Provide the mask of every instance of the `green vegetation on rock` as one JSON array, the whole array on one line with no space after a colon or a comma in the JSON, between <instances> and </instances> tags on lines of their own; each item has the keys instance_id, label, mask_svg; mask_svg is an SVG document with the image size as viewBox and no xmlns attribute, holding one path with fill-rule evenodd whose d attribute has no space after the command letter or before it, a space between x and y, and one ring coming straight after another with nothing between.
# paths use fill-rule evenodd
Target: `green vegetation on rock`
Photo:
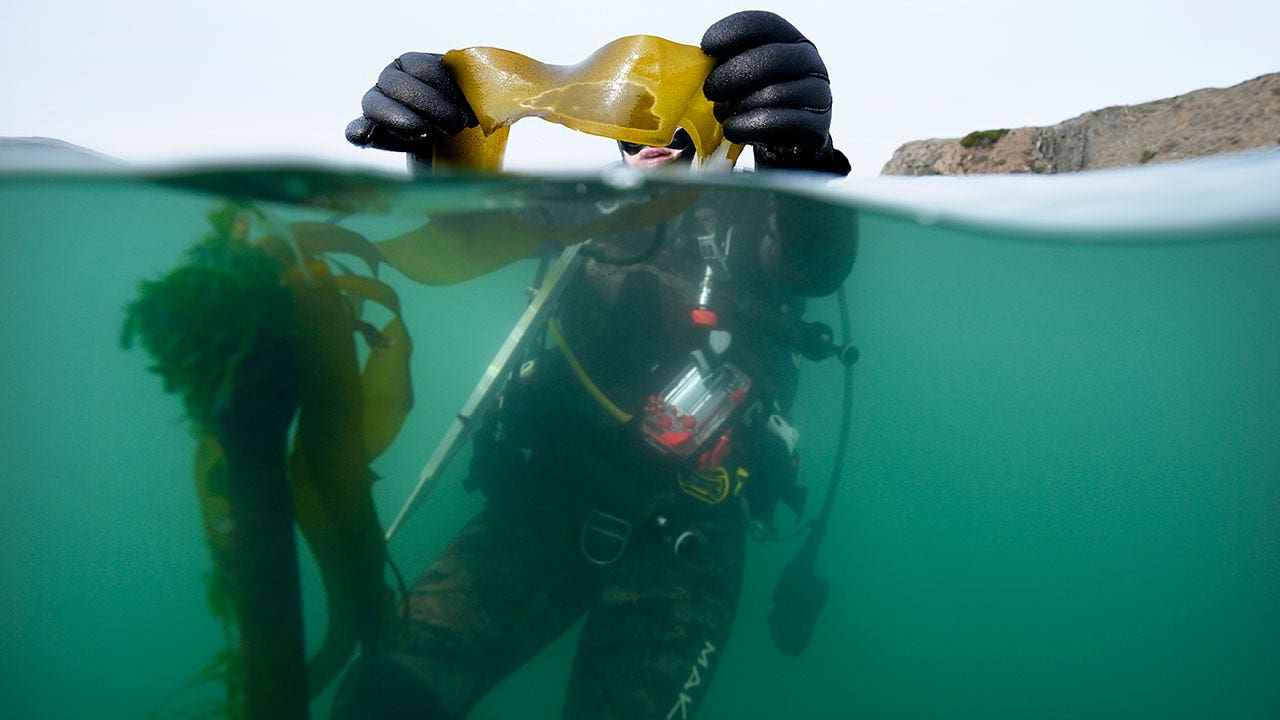
<instances>
[{"instance_id":1,"label":"green vegetation on rock","mask_svg":"<svg viewBox=\"0 0 1280 720\"><path fill-rule=\"evenodd\" d=\"M991 130L975 131L963 137L960 141L961 146L965 148L982 147L989 147L995 144L1002 137L1009 132L1009 129L995 129Z\"/></svg>"}]
</instances>

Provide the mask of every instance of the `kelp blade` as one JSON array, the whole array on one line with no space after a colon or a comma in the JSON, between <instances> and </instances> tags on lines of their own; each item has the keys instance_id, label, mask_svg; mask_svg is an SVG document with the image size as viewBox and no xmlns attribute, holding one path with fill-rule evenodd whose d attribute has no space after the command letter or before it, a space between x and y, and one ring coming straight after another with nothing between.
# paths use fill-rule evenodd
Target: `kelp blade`
<instances>
[{"instance_id":1,"label":"kelp blade","mask_svg":"<svg viewBox=\"0 0 1280 720\"><path fill-rule=\"evenodd\" d=\"M354 322L335 282L324 263L310 263L305 274L296 268L289 277L298 319L302 399L291 462L291 489L297 522L320 567L328 604L328 626L322 647L312 656L308 670L311 693L322 690L346 663L358 641L370 644L377 640L383 596L386 590L383 574L386 553L373 502L363 424L365 411L353 334Z\"/></svg>"},{"instance_id":2,"label":"kelp blade","mask_svg":"<svg viewBox=\"0 0 1280 720\"><path fill-rule=\"evenodd\" d=\"M410 363L412 343L402 317L396 316L381 329L383 344L371 350L361 374L364 408L364 436L366 452L370 462L380 456L395 440L413 405Z\"/></svg>"},{"instance_id":3,"label":"kelp blade","mask_svg":"<svg viewBox=\"0 0 1280 720\"><path fill-rule=\"evenodd\" d=\"M437 216L415 230L375 244L387 262L412 280L429 285L447 285L480 276L531 255L551 237L551 228L523 221L504 213L481 213Z\"/></svg>"},{"instance_id":4,"label":"kelp blade","mask_svg":"<svg viewBox=\"0 0 1280 720\"><path fill-rule=\"evenodd\" d=\"M334 276L335 285L348 295L378 303L395 315L377 334L361 372L361 394L364 411L363 430L367 462L371 462L382 454L396 438L413 405L410 361L413 345L401 313L400 302L394 288L376 279L357 275Z\"/></svg>"},{"instance_id":5,"label":"kelp blade","mask_svg":"<svg viewBox=\"0 0 1280 720\"><path fill-rule=\"evenodd\" d=\"M724 141L722 130L713 113L713 104L702 94L702 86L714 62L696 46L679 44L656 36L636 35L612 41L578 64L566 66L545 64L506 49L475 47L446 53L444 63L454 73L479 122L479 126L437 146L436 158L476 169L497 170L506 144L505 128L524 117L538 117L590 134L647 145L669 144L678 128L683 127L690 133L700 159L711 156ZM729 155L736 160L738 148Z\"/></svg>"}]
</instances>

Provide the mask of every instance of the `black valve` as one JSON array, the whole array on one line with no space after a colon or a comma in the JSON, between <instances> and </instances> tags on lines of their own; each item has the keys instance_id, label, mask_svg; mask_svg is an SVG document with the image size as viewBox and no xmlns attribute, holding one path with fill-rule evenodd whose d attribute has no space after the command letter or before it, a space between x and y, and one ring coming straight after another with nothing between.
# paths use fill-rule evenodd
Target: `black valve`
<instances>
[{"instance_id":1,"label":"black valve","mask_svg":"<svg viewBox=\"0 0 1280 720\"><path fill-rule=\"evenodd\" d=\"M850 366L856 363L860 355L858 348L851 344L841 346L834 343L834 330L828 325L821 322L806 322L799 322L798 350L805 359L817 362L824 360L830 357L836 357L842 364Z\"/></svg>"}]
</instances>

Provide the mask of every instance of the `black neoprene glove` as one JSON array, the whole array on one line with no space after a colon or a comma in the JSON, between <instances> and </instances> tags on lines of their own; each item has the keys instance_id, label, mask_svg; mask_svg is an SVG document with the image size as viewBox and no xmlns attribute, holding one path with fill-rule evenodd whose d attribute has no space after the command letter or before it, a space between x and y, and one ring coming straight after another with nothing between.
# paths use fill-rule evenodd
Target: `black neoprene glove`
<instances>
[{"instance_id":1,"label":"black neoprene glove","mask_svg":"<svg viewBox=\"0 0 1280 720\"><path fill-rule=\"evenodd\" d=\"M846 175L851 171L847 158L833 146L830 131L832 97L826 68L815 46L785 19L768 11L744 11L729 16L713 24L702 37L701 50L718 62L703 84L706 97L714 103L714 111L729 141L752 145L758 167L810 170Z\"/></svg>"},{"instance_id":2,"label":"black neoprene glove","mask_svg":"<svg viewBox=\"0 0 1280 720\"><path fill-rule=\"evenodd\" d=\"M442 62L443 55L411 52L400 56L382 71L375 86L365 93L362 100L363 116L349 123L346 129L346 140L358 146L413 153L430 159L432 144L478 123L457 82Z\"/></svg>"}]
</instances>

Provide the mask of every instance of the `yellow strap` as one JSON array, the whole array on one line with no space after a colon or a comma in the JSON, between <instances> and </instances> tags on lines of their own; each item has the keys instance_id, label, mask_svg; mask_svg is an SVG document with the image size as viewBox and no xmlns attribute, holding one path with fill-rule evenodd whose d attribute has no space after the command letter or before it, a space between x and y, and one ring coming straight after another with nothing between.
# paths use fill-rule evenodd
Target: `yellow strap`
<instances>
[{"instance_id":1,"label":"yellow strap","mask_svg":"<svg viewBox=\"0 0 1280 720\"><path fill-rule=\"evenodd\" d=\"M590 378L563 337L559 325L555 318L551 318L548 322L548 328L557 346L565 357L572 371L589 395L610 415L620 423L624 424L632 419L632 415L622 410L608 398Z\"/></svg>"}]
</instances>

